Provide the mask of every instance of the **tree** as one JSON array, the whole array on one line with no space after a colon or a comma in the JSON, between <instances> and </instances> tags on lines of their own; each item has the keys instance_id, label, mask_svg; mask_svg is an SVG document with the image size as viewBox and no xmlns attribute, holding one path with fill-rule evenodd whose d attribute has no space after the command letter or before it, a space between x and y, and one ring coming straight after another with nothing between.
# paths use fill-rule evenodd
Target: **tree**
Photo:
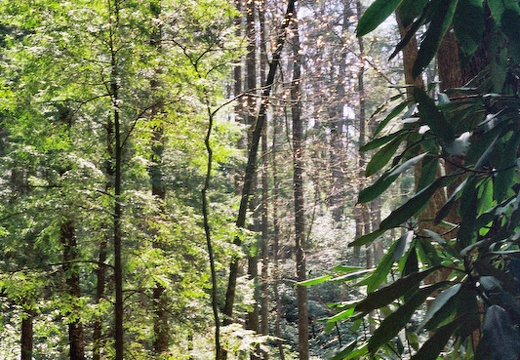
<instances>
[{"instance_id":1,"label":"tree","mask_svg":"<svg viewBox=\"0 0 520 360\"><path fill-rule=\"evenodd\" d=\"M381 148L372 157L368 166L383 167L394 159L374 183L360 193L359 201L365 203L377 198L406 170L420 165L418 192L388 215L376 230L354 241L351 245L358 246L371 243L391 229L406 226L406 231L392 245L374 272L360 283L368 286L368 295L356 304L339 307L344 317L360 318L377 309L386 315L377 325L375 332L367 341L353 342L339 352L337 359L360 358L407 351L414 359L435 358L444 351L449 339L455 338L446 352L479 359L510 359L520 352L520 332L511 328L520 309L513 299L518 296L516 259L514 255L519 251L516 241L520 223L517 206L520 175L517 162L520 142L516 114L520 105L517 98L518 80L509 75L517 73L520 57L516 23L520 18L520 7L516 1L460 1L390 2L377 0L367 9L357 28L358 37L373 30L393 12L398 11L404 28L410 28L395 51L401 50L423 24L427 26L412 69L412 76L417 79L442 46L442 39L452 28L459 48L462 70L478 58L477 49L486 47L490 65L483 67L464 87L444 90L435 102L422 88L414 88L413 99L418 107L396 132L385 132L385 126L404 109L406 102L398 105L390 116L378 124L375 137L364 149ZM446 200L431 218L419 217L438 189L447 193ZM412 318L430 295L440 292L418 325L412 325ZM448 272L445 280L421 286L426 277L439 271ZM441 233L416 225L415 221L442 225L445 230ZM438 170L444 162L454 165L455 170L437 178ZM460 219L457 223L443 221L451 211L456 211ZM401 347L398 332L405 329L407 346ZM430 337L423 343L417 335L430 331ZM454 162L453 157L460 158L462 162ZM389 285L379 289L385 280ZM450 187L454 183L460 183L456 188ZM504 336L496 337L497 330Z\"/></svg>"}]
</instances>

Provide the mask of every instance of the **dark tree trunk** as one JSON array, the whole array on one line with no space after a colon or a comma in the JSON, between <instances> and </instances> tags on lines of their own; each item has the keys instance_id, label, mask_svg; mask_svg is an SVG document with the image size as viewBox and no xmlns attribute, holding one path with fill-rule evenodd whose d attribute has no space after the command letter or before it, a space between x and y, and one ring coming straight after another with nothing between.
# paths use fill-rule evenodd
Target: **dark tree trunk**
<instances>
[{"instance_id":1,"label":"dark tree trunk","mask_svg":"<svg viewBox=\"0 0 520 360\"><path fill-rule=\"evenodd\" d=\"M34 337L33 320L34 316L31 311L24 311L21 323L21 336L20 340L21 344L21 360L32 360L33 350L33 341Z\"/></svg>"},{"instance_id":2,"label":"dark tree trunk","mask_svg":"<svg viewBox=\"0 0 520 360\"><path fill-rule=\"evenodd\" d=\"M287 33L287 29L292 19L294 12L295 0L289 0L288 6L282 24L280 34L278 38L269 68L269 72L263 85L262 101L258 112L258 116L254 125L251 138L251 144L248 153L248 158L245 171L244 179L239 210L236 223L237 228L244 228L246 223L246 217L254 178L256 171L257 155L262 132L265 122L268 99L275 79L275 75L280 62L281 54ZM235 256L231 261L229 269L229 275L228 284L226 292L226 299L223 313L227 323L232 322L236 287L236 283L238 272L238 260ZM242 240L238 235L234 240L234 246L241 246ZM226 358L225 352L223 352L222 360Z\"/></svg>"},{"instance_id":3,"label":"dark tree trunk","mask_svg":"<svg viewBox=\"0 0 520 360\"><path fill-rule=\"evenodd\" d=\"M267 126L264 126L262 134L262 174L261 178L262 190L262 216L261 223L262 229L261 256L262 260L261 281L261 304L260 308L261 328L261 334L265 336L269 336L269 254L268 250L269 244L269 220L268 216L269 210L269 182L268 175L269 151L267 141ZM258 9L260 28L260 77L265 78L266 59L265 16L264 10L265 0L259 0ZM268 360L268 351L262 351L262 359Z\"/></svg>"},{"instance_id":4,"label":"dark tree trunk","mask_svg":"<svg viewBox=\"0 0 520 360\"><path fill-rule=\"evenodd\" d=\"M272 204L273 224L273 271L274 285L273 294L276 310L274 332L279 351L280 360L285 360L281 331L281 319L282 305L279 293L280 277L279 262L280 240L280 226L278 210L278 206L280 199L280 193L278 177L277 146L277 136L279 129L277 118L275 116L273 129L272 150L272 166L273 188L273 200Z\"/></svg>"},{"instance_id":5,"label":"dark tree trunk","mask_svg":"<svg viewBox=\"0 0 520 360\"><path fill-rule=\"evenodd\" d=\"M300 91L301 77L301 63L299 33L297 20L294 24L293 51L294 60L293 77L291 91L291 103L293 146L293 175L295 230L296 266L297 280L302 281L306 280L306 260L305 256L306 244L305 221L304 192L303 188L304 184L303 178L304 166L303 156L304 146L304 127L301 115L301 95ZM308 299L307 288L303 286L297 286L298 308L299 360L305 360L309 359L309 328Z\"/></svg>"},{"instance_id":6,"label":"dark tree trunk","mask_svg":"<svg viewBox=\"0 0 520 360\"><path fill-rule=\"evenodd\" d=\"M256 38L257 34L256 27L256 10L255 1L246 1L246 32L248 44L246 58L247 92L247 103L248 107L247 122L248 127L252 127L256 119L256 107L257 99L256 92L257 83L256 79L257 75L256 50ZM258 302L259 298L258 287L258 243L254 243L252 251L253 254L248 256L248 267L247 272L250 278L254 283L254 302L252 306L252 310L247 314L246 328L257 333L259 332L259 313ZM251 231L256 233L259 229L258 198L256 194L257 186L257 177L255 172L252 180L251 197L249 207L254 219L253 223L250 227ZM256 352L249 357L253 360L258 359ZM248 138L248 149L251 144L251 138Z\"/></svg>"},{"instance_id":7,"label":"dark tree trunk","mask_svg":"<svg viewBox=\"0 0 520 360\"><path fill-rule=\"evenodd\" d=\"M114 330L115 352L115 360L124 360L124 331L123 282L122 243L122 217L123 213L122 202L122 143L121 122L119 105L120 101L118 80L119 76L115 33L119 26L119 1L115 0L111 5L111 12L110 37L109 39L111 68L110 81L110 91L114 129L114 197L113 220L114 274L115 299L114 310Z\"/></svg>"},{"instance_id":8,"label":"dark tree trunk","mask_svg":"<svg viewBox=\"0 0 520 360\"><path fill-rule=\"evenodd\" d=\"M153 300L154 324L154 340L153 347L154 353L158 355L166 353L169 347L170 334L168 310L168 299L165 287L159 283L156 282L152 295ZM151 165L148 170L150 178L152 196L158 202L159 218L164 213L163 204L166 198L166 188L163 181L162 165L164 146L164 140L163 136L164 126L160 120L157 125L153 128L152 145ZM151 118L155 119L162 116L164 109L163 100L156 95L161 85L157 79L151 79L150 84L151 91L153 98L154 104L151 110ZM150 43L159 54L162 49L162 28L159 23L153 30L150 37ZM151 14L155 18L159 18L161 14L161 6L159 1L150 3ZM157 240L157 231L155 225L152 230L153 241L152 246L157 249L164 250L164 244L159 240ZM155 69L156 75L161 75L161 68Z\"/></svg>"},{"instance_id":9,"label":"dark tree trunk","mask_svg":"<svg viewBox=\"0 0 520 360\"><path fill-rule=\"evenodd\" d=\"M61 225L60 232L60 238L63 248L63 269L65 280L66 291L72 302L72 312L66 315L73 318L68 322L69 345L70 349L69 356L70 360L81 360L85 359L85 343L83 327L81 320L77 316L80 310L75 301L81 296L80 285L80 279L78 269L75 263L78 257L77 250L77 241L75 233L74 221L69 218Z\"/></svg>"}]
</instances>

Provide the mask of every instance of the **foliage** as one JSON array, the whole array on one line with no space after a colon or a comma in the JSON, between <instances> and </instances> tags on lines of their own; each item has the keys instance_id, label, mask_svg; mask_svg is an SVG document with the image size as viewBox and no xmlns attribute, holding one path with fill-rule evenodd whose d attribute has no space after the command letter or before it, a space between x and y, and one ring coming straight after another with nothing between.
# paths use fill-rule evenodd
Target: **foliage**
<instances>
[{"instance_id":1,"label":"foliage","mask_svg":"<svg viewBox=\"0 0 520 360\"><path fill-rule=\"evenodd\" d=\"M349 319L355 324L371 321L375 329L371 336L359 339L342 349L333 359L348 359L402 357L406 352L414 359L434 359L451 355L458 358L509 359L517 356L520 334L517 328L520 308L516 300L520 294L518 264L520 229L520 177L518 116L520 108L518 95L519 55L518 23L512 24L520 15L519 2L498 0L480 1L397 1L375 0L357 26L358 35L364 35L378 26L392 11L399 9L411 31L397 47L396 52L400 50L422 25L427 25L413 70L416 77L434 57L446 32L452 27L466 61L483 45L487 50L490 65L464 87L450 90L435 101L422 89L415 89L412 109L401 118L401 126L397 131L385 132L386 125L404 111L409 102L400 102L378 128L379 136L361 150L378 149L367 166L367 177L383 170L378 179L360 194L359 202L366 202L378 197L407 170L419 166L416 194L388 215L377 230L354 241L350 246L359 246L371 243L392 229L404 229L375 270L355 285L367 287L368 295L361 301L337 305L339 312L331 321L338 322ZM437 191L445 192L447 199L432 219L419 216ZM314 281L352 282L347 273L340 271L331 279L321 278ZM451 164L455 171L444 170L444 164ZM492 16L486 24L484 15L488 10ZM430 296L437 298L425 308ZM468 11L476 15L469 18ZM426 310L420 318L416 316Z\"/></svg>"}]
</instances>

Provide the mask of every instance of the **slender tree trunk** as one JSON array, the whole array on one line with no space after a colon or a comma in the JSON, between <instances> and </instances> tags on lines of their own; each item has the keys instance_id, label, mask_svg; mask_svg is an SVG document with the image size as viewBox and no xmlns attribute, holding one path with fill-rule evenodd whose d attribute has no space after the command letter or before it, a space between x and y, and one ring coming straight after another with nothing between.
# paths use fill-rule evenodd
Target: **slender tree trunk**
<instances>
[{"instance_id":1,"label":"slender tree trunk","mask_svg":"<svg viewBox=\"0 0 520 360\"><path fill-rule=\"evenodd\" d=\"M153 198L158 202L158 217L162 216L164 212L164 208L163 204L166 198L166 188L163 181L162 165L164 145L164 137L163 139L164 125L160 120L157 125L153 128L152 143L151 165L148 170L151 183L151 190ZM165 287L161 284L156 282L152 295L153 299L154 325L154 338L153 349L156 356L168 352L170 336L168 309L168 299ZM157 79L162 70L158 67L155 71L157 76L150 81L150 86L152 97L154 104L151 110L151 118L155 120L163 115L164 109L164 105L162 99L157 97L157 92L161 85ZM159 22L151 33L150 39L150 43L158 54L162 49L162 28ZM161 6L160 1L152 1L150 4L151 15L155 18L159 18L161 14ZM152 246L157 249L164 250L164 246L161 240L157 239L157 231L155 226L152 230L153 241Z\"/></svg>"},{"instance_id":2,"label":"slender tree trunk","mask_svg":"<svg viewBox=\"0 0 520 360\"><path fill-rule=\"evenodd\" d=\"M252 126L256 120L257 96L256 97L257 77L257 52L256 39L257 35L256 26L256 7L255 1L246 1L246 32L248 44L246 58L247 88L247 102L248 108L247 123L248 127ZM252 309L247 315L246 328L257 333L259 332L259 311L258 302L259 298L258 279L258 242L253 245L252 253L248 257L248 274L250 279L254 284L254 301L252 305ZM255 173L252 181L251 198L249 206L250 210L253 215L254 220L250 228L251 231L255 233L259 230L258 212L257 183L258 178ZM250 355L251 360L256 360L258 358L256 351ZM252 138L248 137L248 148L250 146Z\"/></svg>"},{"instance_id":3,"label":"slender tree trunk","mask_svg":"<svg viewBox=\"0 0 520 360\"><path fill-rule=\"evenodd\" d=\"M104 239L100 241L99 250L98 264L96 272L96 292L95 301L98 306L105 296L106 271L107 249L108 242ZM103 330L103 324L101 319L96 319L93 325L93 329L92 360L101 360L102 339L103 335L102 328Z\"/></svg>"},{"instance_id":4,"label":"slender tree trunk","mask_svg":"<svg viewBox=\"0 0 520 360\"><path fill-rule=\"evenodd\" d=\"M33 341L34 337L33 320L34 316L32 311L24 311L24 314L22 318L21 325L21 335L20 339L21 347L21 360L32 360L33 350Z\"/></svg>"},{"instance_id":5,"label":"slender tree trunk","mask_svg":"<svg viewBox=\"0 0 520 360\"><path fill-rule=\"evenodd\" d=\"M100 241L99 247L98 264L96 272L96 294L95 301L98 306L105 297L106 283L106 277L108 246L110 239L108 235ZM108 159L105 164L105 174L106 178L105 193L109 194L113 187L113 182L115 173L114 164L114 125L112 119L110 116L105 125L106 137L106 156ZM100 360L102 355L103 343L103 319L97 317L93 325L93 355L92 360Z\"/></svg>"},{"instance_id":6,"label":"slender tree trunk","mask_svg":"<svg viewBox=\"0 0 520 360\"><path fill-rule=\"evenodd\" d=\"M112 112L114 127L114 140L115 144L114 149L114 198L113 221L114 270L115 303L114 320L115 360L124 360L124 327L123 320L124 316L123 297L123 274L122 251L122 217L123 213L122 204L122 143L121 124L119 104L120 103L118 78L119 76L116 43L116 31L119 26L119 0L115 0L111 5L110 13L111 19L109 44L110 48L111 64L110 92L112 105Z\"/></svg>"},{"instance_id":7,"label":"slender tree trunk","mask_svg":"<svg viewBox=\"0 0 520 360\"><path fill-rule=\"evenodd\" d=\"M269 220L268 216L269 210L269 196L268 165L269 161L268 156L269 152L267 140L267 126L264 126L262 134L262 174L261 178L262 188L262 218L261 222L262 226L261 255L262 260L261 281L261 305L260 309L261 325L261 334L265 336L269 336L269 254L268 250L269 242ZM258 4L258 9L260 28L260 78L265 78L266 59L265 16L265 0L260 0ZM268 351L262 351L262 359L268 360Z\"/></svg>"},{"instance_id":8,"label":"slender tree trunk","mask_svg":"<svg viewBox=\"0 0 520 360\"><path fill-rule=\"evenodd\" d=\"M364 60L362 60L359 67L358 76L359 115L359 145L360 147L364 145L366 141L366 105L364 81L365 67ZM356 225L356 232L362 235L370 232L370 209L368 205L364 204L355 208L356 213L355 216L356 222L361 222ZM366 164L366 157L364 152L360 152L358 160L359 171L358 176L358 180L359 192L365 185L364 168ZM368 269L374 266L372 248L372 244L368 244L365 248L366 254L366 265ZM362 37L358 37L358 42L360 58L364 59L364 41ZM358 0L356 4L357 15L358 21L361 16L362 10L362 3Z\"/></svg>"},{"instance_id":9,"label":"slender tree trunk","mask_svg":"<svg viewBox=\"0 0 520 360\"><path fill-rule=\"evenodd\" d=\"M256 121L253 129L244 179L239 210L236 223L237 228L245 228L246 218L254 177L256 170L257 156L261 134L265 122L268 100L278 67L280 62L281 54L287 33L287 29L291 22L294 12L295 4L295 0L289 0L288 6L285 14L270 65L268 74L265 82L263 86L262 100ZM229 323L232 321L236 287L236 283L238 272L238 258L234 257L231 261L229 269L229 276L224 311L225 321ZM235 236L234 243L235 246L241 246L242 242L240 236Z\"/></svg>"},{"instance_id":10,"label":"slender tree trunk","mask_svg":"<svg viewBox=\"0 0 520 360\"><path fill-rule=\"evenodd\" d=\"M294 21L293 53L294 59L293 78L291 90L291 104L292 124L293 146L293 175L295 230L296 266L297 280L302 281L306 280L306 261L305 254L306 246L305 215L303 182L304 163L303 159L304 143L304 127L301 115L301 95L300 91L301 77L301 64L300 47L298 23ZM309 359L309 324L307 287L297 285L298 309L299 359L304 360Z\"/></svg>"},{"instance_id":11,"label":"slender tree trunk","mask_svg":"<svg viewBox=\"0 0 520 360\"><path fill-rule=\"evenodd\" d=\"M279 262L280 240L280 224L279 220L278 207L280 199L280 193L278 177L277 146L277 136L279 128L278 123L275 116L273 129L272 150L272 166L273 188L273 200L272 204L273 222L273 270L274 286L273 293L276 310L274 332L279 351L280 360L285 360L281 331L281 317L282 305L279 293L280 277Z\"/></svg>"},{"instance_id":12,"label":"slender tree trunk","mask_svg":"<svg viewBox=\"0 0 520 360\"><path fill-rule=\"evenodd\" d=\"M69 358L72 360L81 360L85 359L85 343L83 327L81 320L76 315L81 311L75 301L81 296L79 275L77 267L74 262L77 260L77 240L75 234L74 222L70 217L61 225L60 232L60 239L63 246L63 269L65 280L66 290L72 302L72 311L67 316L72 317L68 324L69 344Z\"/></svg>"}]
</instances>

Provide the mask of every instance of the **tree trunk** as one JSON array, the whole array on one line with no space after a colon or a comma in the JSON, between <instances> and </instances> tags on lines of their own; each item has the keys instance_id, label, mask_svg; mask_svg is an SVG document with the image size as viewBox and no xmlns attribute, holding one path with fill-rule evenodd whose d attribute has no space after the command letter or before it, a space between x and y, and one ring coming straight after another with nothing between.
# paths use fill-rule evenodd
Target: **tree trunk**
<instances>
[{"instance_id":1,"label":"tree trunk","mask_svg":"<svg viewBox=\"0 0 520 360\"><path fill-rule=\"evenodd\" d=\"M261 224L262 228L261 251L262 264L261 277L261 304L260 308L261 328L261 333L264 337L269 335L269 254L268 250L269 244L269 223L268 214L269 210L268 206L269 202L269 182L268 175L269 151L267 141L267 125L263 129L261 142L262 148L262 174L261 178L262 188L262 217ZM259 0L258 9L260 28L260 78L265 78L266 59L265 16L264 10L265 0ZM268 360L268 351L262 351L262 359Z\"/></svg>"},{"instance_id":2,"label":"tree trunk","mask_svg":"<svg viewBox=\"0 0 520 360\"><path fill-rule=\"evenodd\" d=\"M166 188L163 181L162 165L164 145L164 139L163 137L164 127L163 123L159 121L157 125L153 128L152 141L151 165L148 170L150 178L152 196L158 203L157 207L159 212L156 216L161 217L164 212L164 202L166 198ZM168 352L170 336L168 309L168 299L165 287L156 281L152 296L153 297L154 327L154 339L153 348L154 354L159 355ZM157 93L161 85L157 79L162 72L160 68L155 69L156 77L150 81L150 86L153 104L151 111L151 118L154 120L161 117L164 111L164 103L161 98L157 98ZM150 37L150 43L154 48L156 52L160 54L162 47L162 28L160 22L153 30ZM152 234L153 239L152 246L157 249L164 250L164 246L162 241L157 239L157 228L153 225ZM159 18L161 14L161 6L160 2L150 2L151 15L155 18Z\"/></svg>"},{"instance_id":3,"label":"tree trunk","mask_svg":"<svg viewBox=\"0 0 520 360\"><path fill-rule=\"evenodd\" d=\"M279 293L280 276L279 263L280 239L280 225L278 213L278 206L280 199L280 193L278 177L277 146L277 136L279 128L276 118L274 120L272 146L272 166L273 188L273 200L272 204L273 224L273 271L274 285L273 294L276 310L274 332L279 351L280 360L285 360L285 356L284 352L280 326L281 320L281 299Z\"/></svg>"},{"instance_id":4,"label":"tree trunk","mask_svg":"<svg viewBox=\"0 0 520 360\"><path fill-rule=\"evenodd\" d=\"M32 311L24 311L21 323L21 335L20 339L21 347L21 360L32 360L33 348L34 331L33 326L33 320L34 316Z\"/></svg>"},{"instance_id":5,"label":"tree trunk","mask_svg":"<svg viewBox=\"0 0 520 360\"><path fill-rule=\"evenodd\" d=\"M69 356L70 360L81 360L85 359L85 344L83 326L80 319L77 314L81 312L75 300L81 296L80 285L80 280L77 266L75 263L77 260L77 240L75 234L74 222L70 217L61 225L60 232L60 239L63 246L63 269L65 280L66 291L72 302L72 311L65 316L71 317L68 324L69 344L70 349Z\"/></svg>"},{"instance_id":6,"label":"tree trunk","mask_svg":"<svg viewBox=\"0 0 520 360\"><path fill-rule=\"evenodd\" d=\"M304 192L303 188L304 184L303 178L304 166L303 156L304 144L304 127L301 115L301 95L300 91L301 77L301 61L298 22L294 21L293 53L294 59L293 78L291 90L291 102L293 149L293 178L294 200L295 232L296 266L297 280L302 281L306 280L306 261L305 254L306 244L305 221ZM309 328L308 299L307 288L304 286L297 286L298 308L299 360L305 360L309 359Z\"/></svg>"},{"instance_id":7,"label":"tree trunk","mask_svg":"<svg viewBox=\"0 0 520 360\"><path fill-rule=\"evenodd\" d=\"M123 274L122 251L122 217L123 213L122 204L122 143L121 124L119 104L120 103L118 77L118 64L115 34L119 26L119 1L115 0L111 5L113 8L110 14L111 19L109 44L110 48L111 73L110 84L110 92L112 107L112 112L114 127L114 139L115 143L114 150L114 197L113 220L114 271L115 304L114 315L114 330L115 352L115 360L124 360L124 330L123 319L124 315L123 298Z\"/></svg>"},{"instance_id":8,"label":"tree trunk","mask_svg":"<svg viewBox=\"0 0 520 360\"><path fill-rule=\"evenodd\" d=\"M269 97L271 90L280 61L282 49L285 42L288 27L291 22L294 12L295 0L289 0L288 6L281 26L281 29L272 58L266 80L263 86L262 100L251 138L251 145L249 149L242 190L240 205L236 223L237 228L245 228L246 218L253 181L256 170L257 154L262 131L264 126ZM226 292L226 299L223 313L225 317L225 322L229 323L232 321L236 287L236 283L238 272L238 260L235 256L230 262L228 284ZM242 242L240 236L235 236L234 243L235 246L241 246ZM224 354L222 359L227 358Z\"/></svg>"}]
</instances>

